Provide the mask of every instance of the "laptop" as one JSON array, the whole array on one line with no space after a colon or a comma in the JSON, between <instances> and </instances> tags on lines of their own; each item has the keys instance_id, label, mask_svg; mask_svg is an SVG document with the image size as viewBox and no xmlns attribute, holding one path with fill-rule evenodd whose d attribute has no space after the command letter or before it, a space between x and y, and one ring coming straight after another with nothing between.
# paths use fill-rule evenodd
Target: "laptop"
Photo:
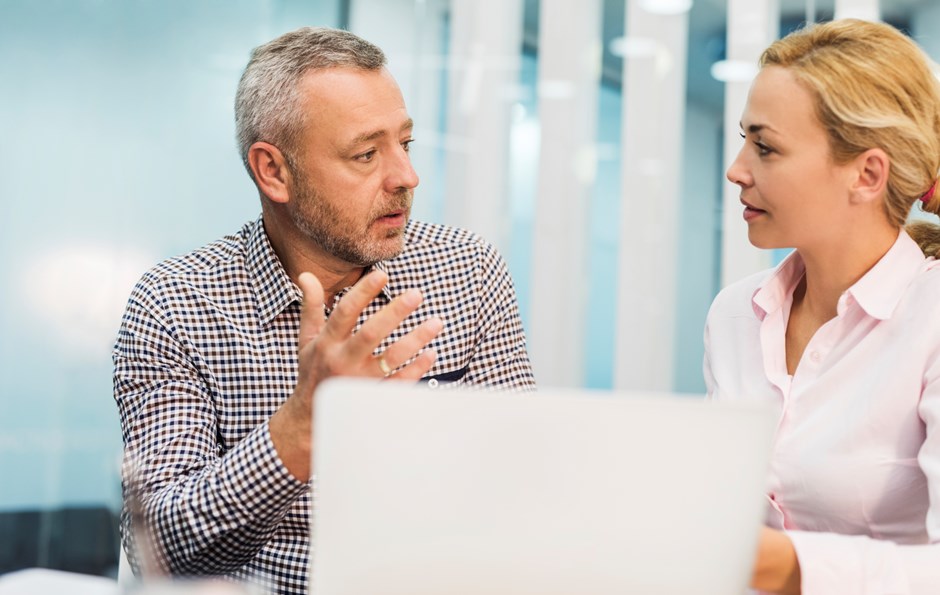
<instances>
[{"instance_id":1,"label":"laptop","mask_svg":"<svg viewBox=\"0 0 940 595\"><path fill-rule=\"evenodd\" d=\"M311 565L312 595L472 595L671 594L725 595L746 593L763 516L766 473L776 421L770 409L713 402L681 395L577 390L541 390L534 394L440 391L421 386L340 379L322 384L316 397L313 464L315 473Z\"/></svg>"}]
</instances>

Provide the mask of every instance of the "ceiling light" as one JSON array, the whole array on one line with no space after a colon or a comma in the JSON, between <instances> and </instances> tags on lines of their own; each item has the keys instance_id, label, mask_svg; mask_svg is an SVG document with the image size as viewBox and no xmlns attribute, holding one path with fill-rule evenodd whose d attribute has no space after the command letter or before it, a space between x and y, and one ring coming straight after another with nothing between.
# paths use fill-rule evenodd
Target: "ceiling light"
<instances>
[{"instance_id":1,"label":"ceiling light","mask_svg":"<svg viewBox=\"0 0 940 595\"><path fill-rule=\"evenodd\" d=\"M647 12L652 14L669 15L676 15L686 13L692 8L693 0L640 0L640 7Z\"/></svg>"},{"instance_id":2,"label":"ceiling light","mask_svg":"<svg viewBox=\"0 0 940 595\"><path fill-rule=\"evenodd\" d=\"M618 37L611 40L609 44L609 51L614 55L620 57L630 57L655 56L660 49L660 45L655 39L639 37Z\"/></svg>"},{"instance_id":3,"label":"ceiling light","mask_svg":"<svg viewBox=\"0 0 940 595\"><path fill-rule=\"evenodd\" d=\"M756 64L748 61L738 60L721 60L712 64L710 71L713 78L723 82L749 82L756 76L758 69Z\"/></svg>"}]
</instances>

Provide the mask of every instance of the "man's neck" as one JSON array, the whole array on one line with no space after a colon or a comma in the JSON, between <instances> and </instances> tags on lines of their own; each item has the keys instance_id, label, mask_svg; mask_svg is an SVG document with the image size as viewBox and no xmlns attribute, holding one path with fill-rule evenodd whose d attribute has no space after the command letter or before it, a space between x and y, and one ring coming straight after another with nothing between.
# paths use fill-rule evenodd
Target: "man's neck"
<instances>
[{"instance_id":1,"label":"man's neck","mask_svg":"<svg viewBox=\"0 0 940 595\"><path fill-rule=\"evenodd\" d=\"M314 245L308 239L297 234L293 226L280 224L276 217L269 217L267 212L262 216L266 233L273 249L291 280L295 283L302 272L312 272L321 283L324 293L324 303L327 308L332 307L334 297L344 289L356 283L362 276L365 271L364 267L351 265L323 252L319 247Z\"/></svg>"}]
</instances>

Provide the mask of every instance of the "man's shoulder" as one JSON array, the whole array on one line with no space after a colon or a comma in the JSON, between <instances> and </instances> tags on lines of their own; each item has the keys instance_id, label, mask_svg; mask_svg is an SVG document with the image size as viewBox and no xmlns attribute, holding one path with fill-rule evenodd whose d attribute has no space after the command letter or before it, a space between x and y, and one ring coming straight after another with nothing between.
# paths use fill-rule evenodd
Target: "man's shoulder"
<instances>
[{"instance_id":1,"label":"man's shoulder","mask_svg":"<svg viewBox=\"0 0 940 595\"><path fill-rule=\"evenodd\" d=\"M460 228L420 221L410 221L405 231L405 246L400 254L384 263L390 277L401 287L424 283L428 280L457 279L467 282L484 277L500 277L508 274L505 263L494 246L475 233Z\"/></svg>"},{"instance_id":2,"label":"man's shoulder","mask_svg":"<svg viewBox=\"0 0 940 595\"><path fill-rule=\"evenodd\" d=\"M385 262L390 274L427 276L444 275L464 275L473 273L477 275L499 275L505 273L506 266L502 257L494 246L480 236L467 230L446 225L415 221L410 221L406 229L404 250L397 257Z\"/></svg>"},{"instance_id":3,"label":"man's shoulder","mask_svg":"<svg viewBox=\"0 0 940 595\"><path fill-rule=\"evenodd\" d=\"M242 229L184 254L168 258L155 265L144 274L139 284L151 287L172 285L180 283L191 284L217 281L221 277L230 276L233 269L244 270L250 237L256 223L252 222L244 225Z\"/></svg>"},{"instance_id":4,"label":"man's shoulder","mask_svg":"<svg viewBox=\"0 0 940 595\"><path fill-rule=\"evenodd\" d=\"M405 244L403 252L392 261L402 265L417 261L427 264L434 262L451 262L455 260L472 261L478 264L485 263L484 266L500 266L504 260L494 245L475 233L458 227L419 221L410 221L405 233Z\"/></svg>"},{"instance_id":5,"label":"man's shoulder","mask_svg":"<svg viewBox=\"0 0 940 595\"><path fill-rule=\"evenodd\" d=\"M408 223L405 234L405 249L432 246L437 246L443 249L492 249L492 245L477 234L461 228L445 225L413 220Z\"/></svg>"}]
</instances>

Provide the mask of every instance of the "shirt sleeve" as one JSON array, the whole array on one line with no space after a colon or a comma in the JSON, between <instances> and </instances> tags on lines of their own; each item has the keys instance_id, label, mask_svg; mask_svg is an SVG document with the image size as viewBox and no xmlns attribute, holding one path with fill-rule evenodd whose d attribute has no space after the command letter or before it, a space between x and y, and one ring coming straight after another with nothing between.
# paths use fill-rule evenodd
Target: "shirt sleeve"
<instances>
[{"instance_id":1,"label":"shirt sleeve","mask_svg":"<svg viewBox=\"0 0 940 595\"><path fill-rule=\"evenodd\" d=\"M535 391L535 380L526 348L526 339L519 311L514 285L505 262L497 251L490 245L484 244L476 275L475 286L480 306L478 315L479 327L479 341L471 362L466 384L519 391Z\"/></svg>"},{"instance_id":2,"label":"shirt sleeve","mask_svg":"<svg viewBox=\"0 0 940 595\"><path fill-rule=\"evenodd\" d=\"M114 395L120 414L125 450L122 533L129 560L138 572L183 575L224 575L244 565L266 543L297 498L310 488L292 477L276 454L266 421L226 452L219 442L213 394L205 377L174 333L172 319L143 281L131 297L120 328L114 351Z\"/></svg>"},{"instance_id":3,"label":"shirt sleeve","mask_svg":"<svg viewBox=\"0 0 940 595\"><path fill-rule=\"evenodd\" d=\"M926 427L926 438L918 456L918 462L927 479L930 505L926 517L927 531L930 543L922 545L901 545L868 537L794 531L788 533L792 540L799 560L802 578L802 594L807 595L826 595L834 593L877 595L930 595L940 592L940 353L936 353L928 369L918 412Z\"/></svg>"}]
</instances>

